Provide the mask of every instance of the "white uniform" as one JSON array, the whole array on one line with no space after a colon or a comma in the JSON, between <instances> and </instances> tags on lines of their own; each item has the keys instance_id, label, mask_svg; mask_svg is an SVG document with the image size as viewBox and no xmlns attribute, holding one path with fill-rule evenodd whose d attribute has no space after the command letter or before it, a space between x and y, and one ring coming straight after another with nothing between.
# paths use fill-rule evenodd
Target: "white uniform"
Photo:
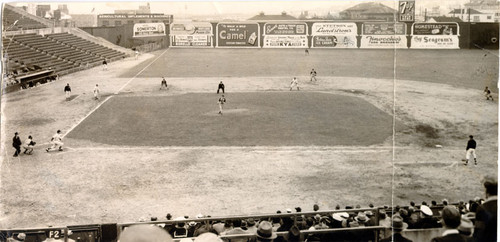
<instances>
[{"instance_id":1,"label":"white uniform","mask_svg":"<svg viewBox=\"0 0 500 242\"><path fill-rule=\"evenodd\" d=\"M290 92L294 87L296 87L298 91L299 89L299 87L297 78L294 77L291 82L290 88Z\"/></svg>"},{"instance_id":2,"label":"white uniform","mask_svg":"<svg viewBox=\"0 0 500 242\"><path fill-rule=\"evenodd\" d=\"M227 100L223 97L220 97L218 101L219 107L219 114L222 114L223 108L223 106L226 101Z\"/></svg>"},{"instance_id":3,"label":"white uniform","mask_svg":"<svg viewBox=\"0 0 500 242\"><path fill-rule=\"evenodd\" d=\"M99 95L100 91L98 87L98 85L96 85L93 92L94 93L94 97L95 99L99 99Z\"/></svg>"},{"instance_id":4,"label":"white uniform","mask_svg":"<svg viewBox=\"0 0 500 242\"><path fill-rule=\"evenodd\" d=\"M31 144L32 140L31 138L27 138L24 143L23 146L23 147L25 150L24 154L25 153L31 154L32 151L34 146Z\"/></svg>"},{"instance_id":5,"label":"white uniform","mask_svg":"<svg viewBox=\"0 0 500 242\"><path fill-rule=\"evenodd\" d=\"M59 133L55 133L57 134L54 134L51 140L52 146L46 150L47 152L51 149L55 149L58 145L59 146L59 150L62 150L63 143L62 140L62 135Z\"/></svg>"}]
</instances>

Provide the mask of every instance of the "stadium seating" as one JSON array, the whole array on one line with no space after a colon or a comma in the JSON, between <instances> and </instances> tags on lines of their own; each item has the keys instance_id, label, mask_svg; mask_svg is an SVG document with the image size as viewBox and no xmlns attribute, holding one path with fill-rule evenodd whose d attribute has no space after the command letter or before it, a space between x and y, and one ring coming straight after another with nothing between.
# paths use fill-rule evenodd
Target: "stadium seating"
<instances>
[{"instance_id":1,"label":"stadium seating","mask_svg":"<svg viewBox=\"0 0 500 242\"><path fill-rule=\"evenodd\" d=\"M85 52L100 58L100 62L104 59L112 60L121 58L125 57L125 54L109 48L102 46L68 33L59 33L55 34L51 34L46 36L48 38L71 47Z\"/></svg>"},{"instance_id":2,"label":"stadium seating","mask_svg":"<svg viewBox=\"0 0 500 242\"><path fill-rule=\"evenodd\" d=\"M4 11L2 17L4 30L13 31L21 30L36 29L46 28L50 26L48 26L28 17L22 15L13 11L8 8L4 8Z\"/></svg>"}]
</instances>

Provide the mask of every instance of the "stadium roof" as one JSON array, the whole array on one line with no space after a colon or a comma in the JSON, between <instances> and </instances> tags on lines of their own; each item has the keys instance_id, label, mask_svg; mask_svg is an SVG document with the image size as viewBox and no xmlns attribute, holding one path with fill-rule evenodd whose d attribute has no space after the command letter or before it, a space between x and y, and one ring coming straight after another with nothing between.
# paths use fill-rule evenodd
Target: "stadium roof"
<instances>
[{"instance_id":1,"label":"stadium roof","mask_svg":"<svg viewBox=\"0 0 500 242\"><path fill-rule=\"evenodd\" d=\"M392 14L396 12L396 10L385 5L380 3L370 2L366 3L361 3L354 6L350 8L344 10L341 12L352 11L357 11L362 12L366 14Z\"/></svg>"},{"instance_id":2,"label":"stadium roof","mask_svg":"<svg viewBox=\"0 0 500 242\"><path fill-rule=\"evenodd\" d=\"M482 12L476 11L478 10L467 8L469 9L455 9L448 14L469 14L470 11L470 14L483 14Z\"/></svg>"},{"instance_id":3,"label":"stadium roof","mask_svg":"<svg viewBox=\"0 0 500 242\"><path fill-rule=\"evenodd\" d=\"M265 15L264 13L260 13L260 14L248 19L249 20L297 20L297 18L287 14L284 12L280 15Z\"/></svg>"},{"instance_id":4,"label":"stadium roof","mask_svg":"<svg viewBox=\"0 0 500 242\"><path fill-rule=\"evenodd\" d=\"M433 17L429 18L432 19L436 22L464 22L458 17L450 17L441 16L437 17Z\"/></svg>"}]
</instances>

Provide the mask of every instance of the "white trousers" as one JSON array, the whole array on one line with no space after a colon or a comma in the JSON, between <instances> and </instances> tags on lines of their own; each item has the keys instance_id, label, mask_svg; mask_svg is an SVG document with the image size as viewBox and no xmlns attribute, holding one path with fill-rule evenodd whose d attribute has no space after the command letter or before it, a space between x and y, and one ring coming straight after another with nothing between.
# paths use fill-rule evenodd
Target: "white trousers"
<instances>
[{"instance_id":1,"label":"white trousers","mask_svg":"<svg viewBox=\"0 0 500 242\"><path fill-rule=\"evenodd\" d=\"M474 159L476 159L476 156L475 149L469 148L466 153L466 159L469 160L472 153Z\"/></svg>"}]
</instances>

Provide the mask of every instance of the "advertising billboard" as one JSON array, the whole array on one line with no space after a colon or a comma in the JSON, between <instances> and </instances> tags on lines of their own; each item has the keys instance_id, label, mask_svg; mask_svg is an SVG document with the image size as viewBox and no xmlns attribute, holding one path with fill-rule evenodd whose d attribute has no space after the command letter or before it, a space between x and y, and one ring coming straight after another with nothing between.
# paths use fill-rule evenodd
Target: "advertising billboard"
<instances>
[{"instance_id":1,"label":"advertising billboard","mask_svg":"<svg viewBox=\"0 0 500 242\"><path fill-rule=\"evenodd\" d=\"M151 37L162 36L166 36L165 25L164 23L137 23L139 24L134 24L133 29L133 37Z\"/></svg>"},{"instance_id":2,"label":"advertising billboard","mask_svg":"<svg viewBox=\"0 0 500 242\"><path fill-rule=\"evenodd\" d=\"M207 22L173 22L170 27L170 38L172 47L211 47L213 38L212 29L212 25Z\"/></svg>"},{"instance_id":3,"label":"advertising billboard","mask_svg":"<svg viewBox=\"0 0 500 242\"><path fill-rule=\"evenodd\" d=\"M411 48L420 49L459 49L459 37L456 35L414 35L411 39Z\"/></svg>"},{"instance_id":4,"label":"advertising billboard","mask_svg":"<svg viewBox=\"0 0 500 242\"><path fill-rule=\"evenodd\" d=\"M256 23L218 23L216 29L217 36L216 41L216 47L260 47L260 43L259 39L260 33L259 25Z\"/></svg>"},{"instance_id":5,"label":"advertising billboard","mask_svg":"<svg viewBox=\"0 0 500 242\"><path fill-rule=\"evenodd\" d=\"M415 1L413 0L411 1L399 1L399 10L398 14L399 18L399 22L414 22L415 20Z\"/></svg>"},{"instance_id":6,"label":"advertising billboard","mask_svg":"<svg viewBox=\"0 0 500 242\"><path fill-rule=\"evenodd\" d=\"M264 36L264 46L262 47L277 48L307 48L307 43L308 43L306 35L270 35L268 36Z\"/></svg>"},{"instance_id":7,"label":"advertising billboard","mask_svg":"<svg viewBox=\"0 0 500 242\"><path fill-rule=\"evenodd\" d=\"M307 25L304 23L286 23L288 24L280 23L266 23L264 26L264 35L307 35Z\"/></svg>"},{"instance_id":8,"label":"advertising billboard","mask_svg":"<svg viewBox=\"0 0 500 242\"><path fill-rule=\"evenodd\" d=\"M357 25L354 23L314 23L311 30L312 32L312 48L357 48Z\"/></svg>"},{"instance_id":9,"label":"advertising billboard","mask_svg":"<svg viewBox=\"0 0 500 242\"><path fill-rule=\"evenodd\" d=\"M404 23L394 23L390 22L392 23L364 23L362 26L362 34L365 35L406 35L406 24Z\"/></svg>"},{"instance_id":10,"label":"advertising billboard","mask_svg":"<svg viewBox=\"0 0 500 242\"><path fill-rule=\"evenodd\" d=\"M363 35L361 39L361 44L360 48L408 48L407 43L407 37L404 35Z\"/></svg>"},{"instance_id":11,"label":"advertising billboard","mask_svg":"<svg viewBox=\"0 0 500 242\"><path fill-rule=\"evenodd\" d=\"M412 25L412 35L459 35L459 31L458 24L456 23L416 23Z\"/></svg>"}]
</instances>

